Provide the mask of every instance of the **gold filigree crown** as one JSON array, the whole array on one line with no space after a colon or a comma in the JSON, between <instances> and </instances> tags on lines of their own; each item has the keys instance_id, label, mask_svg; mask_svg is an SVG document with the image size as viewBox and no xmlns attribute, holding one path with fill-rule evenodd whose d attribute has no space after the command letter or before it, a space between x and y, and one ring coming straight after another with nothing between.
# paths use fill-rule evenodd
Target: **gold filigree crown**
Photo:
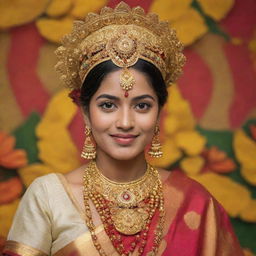
<instances>
[{"instance_id":1,"label":"gold filigree crown","mask_svg":"<svg viewBox=\"0 0 256 256\"><path fill-rule=\"evenodd\" d=\"M175 82L181 73L186 59L182 53L183 47L182 43L177 39L175 30L170 29L168 22L158 21L158 15L151 13L146 15L142 7L130 8L125 2L120 2L115 9L107 7L101 9L100 14L92 13L87 14L84 21L75 21L72 32L62 39L62 45L56 50L56 54L59 60L55 67L61 74L61 78L70 89L79 89L90 70L98 64L107 60L111 60L115 65L125 68L132 66L140 59L145 60L155 65L160 71L167 86L172 82Z\"/></svg>"}]
</instances>

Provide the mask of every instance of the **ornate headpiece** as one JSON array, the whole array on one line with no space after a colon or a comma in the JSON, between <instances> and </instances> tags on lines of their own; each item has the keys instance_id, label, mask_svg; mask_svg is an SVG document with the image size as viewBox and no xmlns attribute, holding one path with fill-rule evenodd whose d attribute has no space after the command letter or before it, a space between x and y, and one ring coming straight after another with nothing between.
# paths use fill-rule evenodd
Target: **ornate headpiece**
<instances>
[{"instance_id":1,"label":"ornate headpiece","mask_svg":"<svg viewBox=\"0 0 256 256\"><path fill-rule=\"evenodd\" d=\"M107 60L111 60L116 65L125 69L121 78L121 87L127 91L132 87L133 83L132 79L127 68L135 64L140 58L152 63L159 69L167 86L171 82L175 82L182 71L182 68L185 62L185 58L182 53L183 47L180 41L177 39L175 31L169 28L168 22L159 22L157 15L151 13L146 15L141 7L130 8L125 2L120 2L115 9L107 7L102 8L100 14L90 13L86 16L84 21L75 21L72 32L64 37L62 41L63 45L59 47L56 51L59 61L56 66L56 70L61 73L61 78L70 89L79 89L90 70L98 64Z\"/></svg>"}]
</instances>

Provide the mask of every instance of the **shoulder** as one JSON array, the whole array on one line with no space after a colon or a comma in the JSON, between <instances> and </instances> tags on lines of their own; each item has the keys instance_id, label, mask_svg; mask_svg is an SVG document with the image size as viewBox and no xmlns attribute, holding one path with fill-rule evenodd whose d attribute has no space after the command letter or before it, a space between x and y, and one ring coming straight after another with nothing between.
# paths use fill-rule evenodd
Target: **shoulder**
<instances>
[{"instance_id":1,"label":"shoulder","mask_svg":"<svg viewBox=\"0 0 256 256\"><path fill-rule=\"evenodd\" d=\"M22 198L22 202L24 203L25 202L40 201L45 201L47 197L48 198L50 193L49 191L51 187L54 188L58 182L58 179L57 174L53 173L35 178L31 184L29 185L24 194Z\"/></svg>"},{"instance_id":2,"label":"shoulder","mask_svg":"<svg viewBox=\"0 0 256 256\"><path fill-rule=\"evenodd\" d=\"M169 171L165 170L162 170L162 174L166 177L164 181L163 182L164 187L171 187L180 192L186 197L195 199L196 201L198 198L202 198L207 201L208 201L212 198L214 198L212 196L205 187L198 182L191 178L186 175L185 173L178 169L174 169ZM160 174L161 176L161 171Z\"/></svg>"},{"instance_id":3,"label":"shoulder","mask_svg":"<svg viewBox=\"0 0 256 256\"><path fill-rule=\"evenodd\" d=\"M56 184L56 183L58 179L58 174L56 173L52 173L45 175L35 178L31 184L29 186L27 190L32 191L30 190L35 191L33 190L37 191L42 190L50 184Z\"/></svg>"},{"instance_id":4,"label":"shoulder","mask_svg":"<svg viewBox=\"0 0 256 256\"><path fill-rule=\"evenodd\" d=\"M158 172L159 172L160 178L163 184L166 180L167 180L171 173L171 172L172 171L161 168L157 168Z\"/></svg>"},{"instance_id":5,"label":"shoulder","mask_svg":"<svg viewBox=\"0 0 256 256\"><path fill-rule=\"evenodd\" d=\"M29 186L27 190L39 190L47 187L51 187L56 185L56 184L60 183L60 177L64 177L68 183L72 183L71 184L80 182L81 183L83 179L83 175L86 165L84 165L80 167L64 174L60 173L52 173L48 174L35 178L31 184Z\"/></svg>"},{"instance_id":6,"label":"shoulder","mask_svg":"<svg viewBox=\"0 0 256 256\"><path fill-rule=\"evenodd\" d=\"M77 185L82 185L84 173L85 168L86 168L87 165L88 164L84 165L63 175L68 183L70 184Z\"/></svg>"}]
</instances>

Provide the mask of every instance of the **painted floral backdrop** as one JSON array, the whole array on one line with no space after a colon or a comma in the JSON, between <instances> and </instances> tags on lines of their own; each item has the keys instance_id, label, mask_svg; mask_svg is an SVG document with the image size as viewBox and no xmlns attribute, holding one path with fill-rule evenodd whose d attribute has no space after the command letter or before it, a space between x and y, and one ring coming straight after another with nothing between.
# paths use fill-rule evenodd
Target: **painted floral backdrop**
<instances>
[{"instance_id":1,"label":"painted floral backdrop","mask_svg":"<svg viewBox=\"0 0 256 256\"><path fill-rule=\"evenodd\" d=\"M187 61L182 78L170 88L170 96L162 117L161 134L164 153L164 157L157 161L149 159L152 163L169 169L177 167L204 185L222 204L230 215L233 226L247 255L256 255L256 14L256 0L143 0L126 0L130 6L141 5L146 11L158 13L162 19L169 20L171 24L184 44ZM113 7L120 1L114 0L15 0L10 1L0 0L1 13L0 18L0 108L0 248L4 243L14 214L20 199L25 190L36 177L52 172L67 172L81 165L80 153L83 143L83 124L80 112L67 96L67 90L63 89L53 68L56 61L54 52L62 36L71 30L73 19L81 19L89 12L96 11L105 5Z\"/></svg>"}]
</instances>

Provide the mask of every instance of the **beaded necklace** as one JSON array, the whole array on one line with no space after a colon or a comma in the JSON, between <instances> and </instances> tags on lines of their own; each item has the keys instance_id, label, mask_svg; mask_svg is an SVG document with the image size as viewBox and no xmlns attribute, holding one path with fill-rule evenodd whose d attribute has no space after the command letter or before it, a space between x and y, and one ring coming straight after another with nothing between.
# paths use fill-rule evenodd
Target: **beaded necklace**
<instances>
[{"instance_id":1,"label":"beaded necklace","mask_svg":"<svg viewBox=\"0 0 256 256\"><path fill-rule=\"evenodd\" d=\"M132 254L137 247L138 255L142 255L145 247L152 218L159 211L159 217L158 224L154 232L154 241L149 255L156 255L162 237L164 221L164 207L163 190L158 171L153 167L148 164L146 172L140 179L126 183L118 183L110 180L103 175L97 168L95 161L91 161L85 170L84 177L84 203L85 207L86 223L91 234L94 245L101 256L107 256L100 244L95 233L96 228L93 222L89 201L91 200L95 207L102 221L105 231L109 237L113 245L119 254L123 256L127 256ZM125 248L123 238L131 237L128 248Z\"/></svg>"}]
</instances>

